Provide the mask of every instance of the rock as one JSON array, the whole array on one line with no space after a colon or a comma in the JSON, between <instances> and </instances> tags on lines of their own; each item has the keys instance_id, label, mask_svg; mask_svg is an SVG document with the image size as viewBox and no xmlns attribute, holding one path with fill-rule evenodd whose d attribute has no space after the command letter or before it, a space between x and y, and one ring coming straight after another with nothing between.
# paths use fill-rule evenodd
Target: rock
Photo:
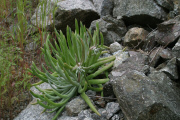
<instances>
[{"instance_id":1,"label":"rock","mask_svg":"<svg viewBox=\"0 0 180 120\"><path fill-rule=\"evenodd\" d=\"M94 5L96 9L101 17L104 16L108 15L112 15L113 7L113 0L93 0Z\"/></svg>"},{"instance_id":2,"label":"rock","mask_svg":"<svg viewBox=\"0 0 180 120\"><path fill-rule=\"evenodd\" d=\"M101 15L101 12L102 8L101 10L102 4L104 0L92 0L97 12L98 12L99 15Z\"/></svg>"},{"instance_id":3,"label":"rock","mask_svg":"<svg viewBox=\"0 0 180 120\"><path fill-rule=\"evenodd\" d=\"M166 46L170 44L171 43L175 42L180 35L180 29L179 31L180 23L179 19L171 19L169 20L164 22L158 25L157 31L155 35L155 40L161 45ZM180 17L179 15L178 17Z\"/></svg>"},{"instance_id":4,"label":"rock","mask_svg":"<svg viewBox=\"0 0 180 120\"><path fill-rule=\"evenodd\" d=\"M96 29L96 23L99 23L99 28L101 33L102 32L104 39L104 44L108 46L112 43L115 42L120 42L122 37L124 36L126 31L127 31L126 28L126 27L123 21L121 20L115 19L109 16L105 16L100 19L96 20L92 22L90 27L92 31Z\"/></svg>"},{"instance_id":5,"label":"rock","mask_svg":"<svg viewBox=\"0 0 180 120\"><path fill-rule=\"evenodd\" d=\"M40 87L39 88L44 90L45 89L51 89L51 86L47 83L43 83L39 85L36 87ZM30 90L36 94L43 94L33 86L33 87L30 88ZM34 95L33 98L35 98Z\"/></svg>"},{"instance_id":6,"label":"rock","mask_svg":"<svg viewBox=\"0 0 180 120\"><path fill-rule=\"evenodd\" d=\"M180 15L180 1L178 0L172 0L173 2L173 10L169 12L168 17L171 19L178 15Z\"/></svg>"},{"instance_id":7,"label":"rock","mask_svg":"<svg viewBox=\"0 0 180 120\"><path fill-rule=\"evenodd\" d=\"M126 59L123 63L118 66L116 67L118 68L113 69L110 75L110 79L111 77L113 78L118 76L122 76L128 72L132 70L136 70L142 72L146 74L147 72L148 70L149 72L149 66L148 68L144 65L148 65L148 56L140 53L139 52L135 52L134 55Z\"/></svg>"},{"instance_id":8,"label":"rock","mask_svg":"<svg viewBox=\"0 0 180 120\"><path fill-rule=\"evenodd\" d=\"M167 64L165 67L160 70L161 71L165 73L166 75L167 73L167 77L168 76L173 80L177 80L179 78L178 73L177 63L176 58L172 58Z\"/></svg>"},{"instance_id":9,"label":"rock","mask_svg":"<svg viewBox=\"0 0 180 120\"><path fill-rule=\"evenodd\" d=\"M180 51L180 39L179 37L178 41L172 49L174 51Z\"/></svg>"},{"instance_id":10,"label":"rock","mask_svg":"<svg viewBox=\"0 0 180 120\"><path fill-rule=\"evenodd\" d=\"M167 13L165 12L163 8L156 4L157 3L153 0L143 0L145 1L139 0L114 0L114 6L113 13L113 17L118 17L122 16L123 20L128 24L137 24L145 26L150 26L154 28L156 27L156 24L160 23L165 20L166 20Z\"/></svg>"},{"instance_id":11,"label":"rock","mask_svg":"<svg viewBox=\"0 0 180 120\"><path fill-rule=\"evenodd\" d=\"M94 103L98 106L96 107L104 108L106 104L106 103L104 99L100 97L98 97Z\"/></svg>"},{"instance_id":12,"label":"rock","mask_svg":"<svg viewBox=\"0 0 180 120\"><path fill-rule=\"evenodd\" d=\"M124 61L129 57L129 53L127 52L123 52L123 50L120 50L112 54L116 56L116 59L115 59L113 67L116 68L117 67Z\"/></svg>"},{"instance_id":13,"label":"rock","mask_svg":"<svg viewBox=\"0 0 180 120\"><path fill-rule=\"evenodd\" d=\"M76 117L71 117L67 116L63 116L58 119L56 120L80 120Z\"/></svg>"},{"instance_id":14,"label":"rock","mask_svg":"<svg viewBox=\"0 0 180 120\"><path fill-rule=\"evenodd\" d=\"M113 120L120 120L120 118L118 114L116 114L110 119Z\"/></svg>"},{"instance_id":15,"label":"rock","mask_svg":"<svg viewBox=\"0 0 180 120\"><path fill-rule=\"evenodd\" d=\"M119 105L119 103L111 102L109 103L107 103L106 108L107 114L107 118L108 120L116 113L120 110Z\"/></svg>"},{"instance_id":16,"label":"rock","mask_svg":"<svg viewBox=\"0 0 180 120\"><path fill-rule=\"evenodd\" d=\"M88 90L86 93L87 96L95 96L96 94L96 92L91 90Z\"/></svg>"},{"instance_id":17,"label":"rock","mask_svg":"<svg viewBox=\"0 0 180 120\"><path fill-rule=\"evenodd\" d=\"M174 6L173 1L171 0L155 0L156 3L163 8L170 11L173 10Z\"/></svg>"},{"instance_id":18,"label":"rock","mask_svg":"<svg viewBox=\"0 0 180 120\"><path fill-rule=\"evenodd\" d=\"M159 47L155 49L151 52L149 58L150 56L150 66L156 67L157 65L158 67L158 63L161 63L167 60L170 60L173 56L173 52L172 54L171 50L167 49L163 49L162 47Z\"/></svg>"},{"instance_id":19,"label":"rock","mask_svg":"<svg viewBox=\"0 0 180 120\"><path fill-rule=\"evenodd\" d=\"M175 120L179 120L180 118L180 96L179 94L180 92L168 77L164 73L155 71L147 76L143 73L136 70L132 70L121 76L117 76L112 79L111 80L113 85L113 89L118 100L120 107L124 114L126 119L129 120L171 120L171 119Z\"/></svg>"},{"instance_id":20,"label":"rock","mask_svg":"<svg viewBox=\"0 0 180 120\"><path fill-rule=\"evenodd\" d=\"M43 6L46 12L47 13L45 17L45 21L43 23L44 24L43 27L49 29L47 30L52 31L54 30L53 27L55 24L56 29L60 30L61 29L65 34L65 31L68 24L74 31L75 25L75 17L78 21L82 21L88 28L90 25L91 21L92 21L99 18L99 16L97 12L96 11L94 6L90 0L62 0L58 2L54 0L49 0L46 5ZM36 13L32 16L31 21L32 24L36 25L38 24L40 28L41 26L42 28L42 22L40 19L40 15L42 14L41 10L42 8L41 4L40 7L36 10L38 15L36 17ZM57 5L57 9L55 12L55 21L53 18L53 11L52 11ZM38 23L35 22L37 18ZM45 22L46 20L46 24Z\"/></svg>"},{"instance_id":21,"label":"rock","mask_svg":"<svg viewBox=\"0 0 180 120\"><path fill-rule=\"evenodd\" d=\"M26 109L25 109L22 111L21 112L16 118L13 119L16 120L49 120L53 118L55 114L56 113L46 113L46 112L41 114L41 113L44 109L44 108L37 104L38 105L31 105L31 104L36 102L36 99L35 99L31 102L30 102Z\"/></svg>"},{"instance_id":22,"label":"rock","mask_svg":"<svg viewBox=\"0 0 180 120\"><path fill-rule=\"evenodd\" d=\"M80 112L88 107L88 106L84 100L80 97L77 97L73 99L69 102L67 104L65 108L67 112L67 115L70 116L77 116Z\"/></svg>"},{"instance_id":23,"label":"rock","mask_svg":"<svg viewBox=\"0 0 180 120\"><path fill-rule=\"evenodd\" d=\"M119 50L122 50L122 46L117 42L113 42L115 43L110 44L110 52L113 53Z\"/></svg>"},{"instance_id":24,"label":"rock","mask_svg":"<svg viewBox=\"0 0 180 120\"><path fill-rule=\"evenodd\" d=\"M122 112L122 110L119 114L115 114L110 120L124 120L124 116Z\"/></svg>"},{"instance_id":25,"label":"rock","mask_svg":"<svg viewBox=\"0 0 180 120\"><path fill-rule=\"evenodd\" d=\"M147 35L145 39L147 39L145 41L147 42L143 45L142 50L150 52L157 44L156 40L155 39L155 35L157 31L153 31L151 32Z\"/></svg>"},{"instance_id":26,"label":"rock","mask_svg":"<svg viewBox=\"0 0 180 120\"><path fill-rule=\"evenodd\" d=\"M100 116L99 116L95 113L93 113L91 117L92 117L93 120L107 120L107 111L104 109L101 108L97 111L102 115Z\"/></svg>"},{"instance_id":27,"label":"rock","mask_svg":"<svg viewBox=\"0 0 180 120\"><path fill-rule=\"evenodd\" d=\"M89 110L85 110L81 111L78 115L78 120L94 120L91 118L91 114Z\"/></svg>"},{"instance_id":28,"label":"rock","mask_svg":"<svg viewBox=\"0 0 180 120\"><path fill-rule=\"evenodd\" d=\"M146 43L145 39L148 34L148 31L147 31L142 28L135 27L133 28L132 28L125 34L124 41L123 41L125 45L130 46L128 47L138 48L142 48L142 46Z\"/></svg>"},{"instance_id":29,"label":"rock","mask_svg":"<svg viewBox=\"0 0 180 120\"><path fill-rule=\"evenodd\" d=\"M26 52L35 51L38 46L35 42L32 42L30 43L25 46L25 50Z\"/></svg>"}]
</instances>

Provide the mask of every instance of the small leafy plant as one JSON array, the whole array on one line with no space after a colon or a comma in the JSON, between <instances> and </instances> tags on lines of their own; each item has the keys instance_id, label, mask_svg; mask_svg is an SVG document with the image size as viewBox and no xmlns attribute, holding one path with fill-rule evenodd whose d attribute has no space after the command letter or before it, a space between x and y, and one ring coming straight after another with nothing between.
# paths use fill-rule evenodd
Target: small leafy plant
<instances>
[{"instance_id":1,"label":"small leafy plant","mask_svg":"<svg viewBox=\"0 0 180 120\"><path fill-rule=\"evenodd\" d=\"M96 91L98 92L102 92L103 88L102 84L107 83L105 82L109 81L107 70L113 66L114 62L115 56L112 56L104 58L100 58L100 54L101 55L106 52L107 47L103 45L104 41L102 33L99 32L99 27L97 23L96 27L96 31L91 36L91 31L87 30L85 26L80 22L80 29L77 20L75 20L75 32L72 32L70 28L67 25L67 29L66 38L63 34L61 30L59 34L55 29L55 32L58 40L58 44L54 39L55 43L54 47L49 41L49 37L47 37L44 47L41 51L44 53L45 61L48 67L48 71L42 63L42 67L44 72L40 71L33 62L32 67L31 73L41 79L41 81L32 85L42 93L41 95L33 93L34 92L30 91L34 97L39 98L35 104L38 104L46 109L43 110L51 109L46 112L53 112L57 111L56 115L53 118L53 120L57 118L60 113L61 113L65 106L71 98L78 94L82 97L89 106L96 114L100 115L88 97L85 93L85 91L90 90ZM44 82L49 83L52 89L40 89L37 85L44 83ZM107 75L105 78L99 80L98 76L103 73ZM52 57L52 53L54 56L56 57ZM101 44L100 42L99 38L101 40Z\"/></svg>"}]
</instances>

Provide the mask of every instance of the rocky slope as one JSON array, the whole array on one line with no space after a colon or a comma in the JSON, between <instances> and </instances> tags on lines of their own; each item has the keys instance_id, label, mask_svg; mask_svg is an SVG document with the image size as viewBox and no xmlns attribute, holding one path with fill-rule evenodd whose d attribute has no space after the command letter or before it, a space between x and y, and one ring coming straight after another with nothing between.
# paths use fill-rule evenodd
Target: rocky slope
<instances>
[{"instance_id":1,"label":"rocky slope","mask_svg":"<svg viewBox=\"0 0 180 120\"><path fill-rule=\"evenodd\" d=\"M47 16L46 25L51 32L54 24L57 29L61 29L64 33L67 25L74 28L74 19L76 18L84 23L88 27L95 30L95 23L99 22L100 30L104 36L106 45L110 46L110 53L103 56L112 55L116 55L116 58L114 66L109 76L111 81L104 85L104 98L97 97L97 94L89 90L87 94L89 95L101 114L101 116L98 116L89 109L83 100L79 96L70 101L62 115L63 116L59 116L58 120L124 120L122 119L131 120L180 120L180 14L180 2L175 0L98 0L62 0L57 3L57 9L55 19L49 22ZM43 109L38 105L33 105L29 104L27 108L20 113L14 120L50 120L54 114L46 113L40 114ZM51 8L55 4L55 0L49 0L49 5ZM36 17L35 13L31 20L32 24L36 24ZM40 88L47 88L47 84L42 84ZM35 10L40 10L40 7ZM36 89L30 88L34 91Z\"/></svg>"}]
</instances>

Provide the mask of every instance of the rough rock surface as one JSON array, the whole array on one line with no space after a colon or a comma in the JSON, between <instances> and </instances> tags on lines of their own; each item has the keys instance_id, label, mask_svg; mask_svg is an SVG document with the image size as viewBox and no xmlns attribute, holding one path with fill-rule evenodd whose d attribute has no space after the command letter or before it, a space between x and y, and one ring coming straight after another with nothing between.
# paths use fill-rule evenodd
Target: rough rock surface
<instances>
[{"instance_id":1,"label":"rough rock surface","mask_svg":"<svg viewBox=\"0 0 180 120\"><path fill-rule=\"evenodd\" d=\"M35 99L30 103L29 104L26 109L25 109L13 120L48 120L52 119L55 114L56 113L42 113L41 115L41 112L45 109L39 105L31 105L31 103L35 103L36 101L36 99Z\"/></svg>"},{"instance_id":2,"label":"rough rock surface","mask_svg":"<svg viewBox=\"0 0 180 120\"><path fill-rule=\"evenodd\" d=\"M101 17L104 16L108 15L112 15L113 7L113 0L93 0L94 5L97 11Z\"/></svg>"},{"instance_id":3,"label":"rough rock surface","mask_svg":"<svg viewBox=\"0 0 180 120\"><path fill-rule=\"evenodd\" d=\"M113 115L113 114L117 113L120 109L119 107L119 103L111 102L106 105L107 117L105 118L110 119Z\"/></svg>"},{"instance_id":4,"label":"rough rock surface","mask_svg":"<svg viewBox=\"0 0 180 120\"><path fill-rule=\"evenodd\" d=\"M173 1L171 0L155 0L156 3L163 8L170 11L171 10L173 10L174 6Z\"/></svg>"},{"instance_id":5,"label":"rough rock surface","mask_svg":"<svg viewBox=\"0 0 180 120\"><path fill-rule=\"evenodd\" d=\"M180 37L178 41L172 49L172 50L176 51L180 51Z\"/></svg>"},{"instance_id":6,"label":"rough rock surface","mask_svg":"<svg viewBox=\"0 0 180 120\"><path fill-rule=\"evenodd\" d=\"M167 13L159 6L154 1L154 0L120 0L114 0L114 4L113 15L114 17L118 17L122 16L126 23L131 24L135 23L136 24L147 26L148 25L154 27L159 23L166 19L166 17Z\"/></svg>"},{"instance_id":7,"label":"rough rock surface","mask_svg":"<svg viewBox=\"0 0 180 120\"><path fill-rule=\"evenodd\" d=\"M81 111L78 115L78 119L81 120L94 120L91 118L91 114L89 110L85 110Z\"/></svg>"},{"instance_id":8,"label":"rough rock surface","mask_svg":"<svg viewBox=\"0 0 180 120\"><path fill-rule=\"evenodd\" d=\"M122 110L125 115L127 120L163 120L161 119L168 120L172 119L175 120L179 120L180 118L180 108L177 106L180 106L180 101L179 103L180 98L179 93L180 92L167 76L164 73L160 72L154 72L147 76L143 73L136 70L132 70L121 76L117 76L112 79L111 80L113 85L113 89L118 100L120 106Z\"/></svg>"},{"instance_id":9,"label":"rough rock surface","mask_svg":"<svg viewBox=\"0 0 180 120\"><path fill-rule=\"evenodd\" d=\"M167 60L170 60L173 56L173 54L171 50L167 49L163 49L162 47L159 47L157 48L152 51L151 52L149 56L150 60L150 66L157 67L159 62L161 62L159 61L163 62Z\"/></svg>"},{"instance_id":10,"label":"rough rock surface","mask_svg":"<svg viewBox=\"0 0 180 120\"><path fill-rule=\"evenodd\" d=\"M145 39L148 34L148 31L147 31L142 28L134 27L134 28L129 29L131 30L127 30L129 31L125 34L124 41L123 40L124 44L130 47L135 48L143 48L141 47L145 44L147 44L145 40L147 39Z\"/></svg>"},{"instance_id":11,"label":"rough rock surface","mask_svg":"<svg viewBox=\"0 0 180 120\"><path fill-rule=\"evenodd\" d=\"M118 67L112 70L114 71L112 71L110 76L112 77L121 76L122 76L128 72L132 70L135 70L140 71L144 73L146 73L150 70L147 70L150 68L146 65L148 65L148 56L140 53L139 52L135 52L134 55L133 55L126 59L123 63L118 66L116 66Z\"/></svg>"},{"instance_id":12,"label":"rough rock surface","mask_svg":"<svg viewBox=\"0 0 180 120\"><path fill-rule=\"evenodd\" d=\"M110 44L110 52L113 53L119 50L122 50L122 45L117 42L113 42L115 43Z\"/></svg>"},{"instance_id":13,"label":"rough rock surface","mask_svg":"<svg viewBox=\"0 0 180 120\"><path fill-rule=\"evenodd\" d=\"M74 31L75 17L78 21L82 21L88 28L89 26L91 21L92 21L99 18L99 16L94 6L90 0L64 0L58 1L56 4L56 0L49 0L46 5L43 6L46 11L46 13L49 13L46 16L46 20L44 23L43 27L47 27L49 30L53 30L53 25L55 25L56 29L61 29L64 33L67 26L68 24ZM37 7L37 12L38 16L37 17L38 25L41 25L42 28L42 23L40 19L41 9L42 6L41 5L38 9ZM37 25L36 20L36 13L32 16L31 21L34 25ZM55 20L54 22L53 17L49 17L49 16L53 16L53 11L50 11L56 6L57 6L57 10L55 12Z\"/></svg>"},{"instance_id":14,"label":"rough rock surface","mask_svg":"<svg viewBox=\"0 0 180 120\"><path fill-rule=\"evenodd\" d=\"M90 28L92 29L90 30L95 30L96 26L96 23L99 23L99 28L103 35L104 39L104 43L105 45L109 45L114 42L120 42L120 40L121 42L123 35L124 37L126 30L127 32L126 27L123 21L121 20L115 19L109 16L106 16L102 18L94 21L92 22Z\"/></svg>"},{"instance_id":15,"label":"rough rock surface","mask_svg":"<svg viewBox=\"0 0 180 120\"><path fill-rule=\"evenodd\" d=\"M172 58L167 64L165 67L160 70L161 71L165 73L166 75L167 73L167 77L168 76L173 80L177 80L179 78L178 73L177 62L176 58Z\"/></svg>"},{"instance_id":16,"label":"rough rock surface","mask_svg":"<svg viewBox=\"0 0 180 120\"><path fill-rule=\"evenodd\" d=\"M162 23L158 25L157 31L155 35L155 40L160 44L165 46L169 45L169 44L174 42L180 35L180 16L178 16L174 19L171 19Z\"/></svg>"},{"instance_id":17,"label":"rough rock surface","mask_svg":"<svg viewBox=\"0 0 180 120\"><path fill-rule=\"evenodd\" d=\"M115 68L119 65L129 57L129 53L122 50L120 50L118 51L113 53L114 56L115 54L116 58L117 59L115 59L113 67Z\"/></svg>"},{"instance_id":18,"label":"rough rock surface","mask_svg":"<svg viewBox=\"0 0 180 120\"><path fill-rule=\"evenodd\" d=\"M87 108L88 106L84 100L80 97L78 97L72 100L67 104L65 108L67 112L67 115L72 116L77 116L78 114L79 113L83 110Z\"/></svg>"}]
</instances>

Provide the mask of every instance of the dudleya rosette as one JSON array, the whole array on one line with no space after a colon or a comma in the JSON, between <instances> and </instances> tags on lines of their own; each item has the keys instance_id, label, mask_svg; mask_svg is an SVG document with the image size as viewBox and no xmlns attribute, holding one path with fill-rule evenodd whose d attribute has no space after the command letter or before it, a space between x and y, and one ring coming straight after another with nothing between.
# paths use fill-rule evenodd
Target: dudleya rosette
<instances>
[{"instance_id":1,"label":"dudleya rosette","mask_svg":"<svg viewBox=\"0 0 180 120\"><path fill-rule=\"evenodd\" d=\"M40 106L44 107L44 112L56 112L55 117L54 115L53 120L57 118L64 108L70 99L79 94L96 114L100 115L93 104L91 102L89 98L85 93L88 90L92 90L98 92L103 92L103 84L109 81L108 74L107 70L113 66L115 58L115 56L112 56L104 58L100 58L100 56L107 51L105 51L108 47L103 45L104 41L102 33L99 32L99 27L97 23L96 29L92 35L90 30L86 29L86 28L80 21L80 28L76 19L75 21L75 32L71 31L71 30L67 25L67 32L65 37L61 30L59 34L55 29L56 34L58 43L54 39L54 47L49 40L49 35L47 38L42 51L44 55L46 66L48 66L48 71L42 63L43 72L39 70L33 62L32 65L32 70L30 70L32 74L38 77L41 81L32 85L36 87L42 94L36 94L30 91L34 97L39 98L35 104L39 104ZM51 89L41 89L37 86L45 82L51 85ZM101 74L106 74L103 78L97 77Z\"/></svg>"}]
</instances>

